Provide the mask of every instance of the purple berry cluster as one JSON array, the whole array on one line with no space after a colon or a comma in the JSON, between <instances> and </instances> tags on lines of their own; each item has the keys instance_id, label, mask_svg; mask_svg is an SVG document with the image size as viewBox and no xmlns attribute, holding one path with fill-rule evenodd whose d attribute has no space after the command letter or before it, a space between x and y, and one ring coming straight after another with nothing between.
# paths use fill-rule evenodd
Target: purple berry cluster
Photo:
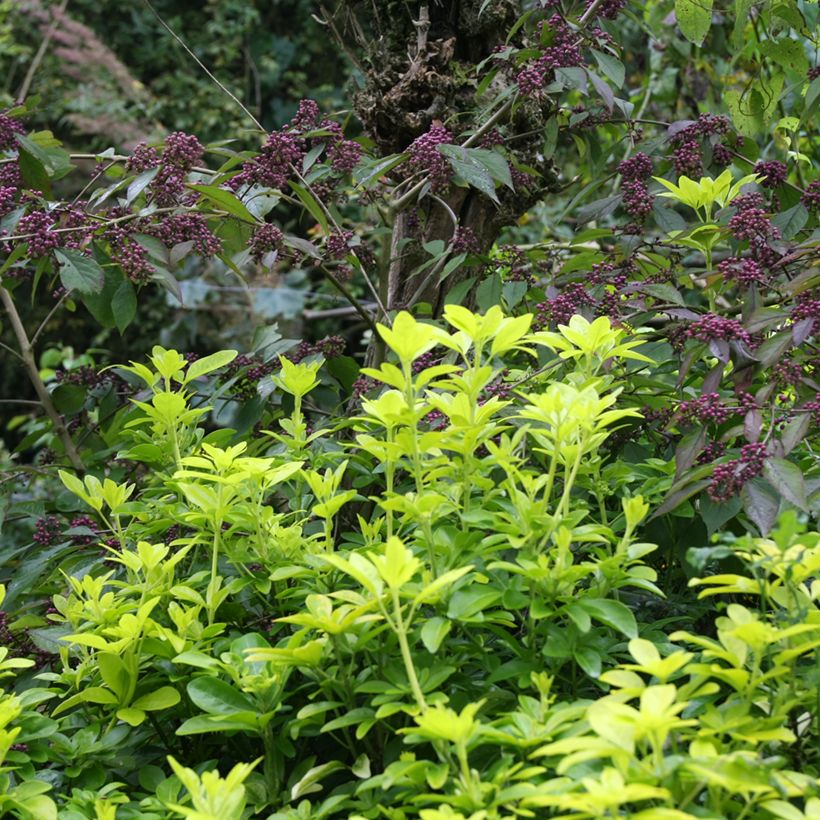
<instances>
[{"instance_id":1,"label":"purple berry cluster","mask_svg":"<svg viewBox=\"0 0 820 820\"><path fill-rule=\"evenodd\" d=\"M737 408L730 407L725 404L718 393L707 393L695 399L681 402L678 409L678 413L682 422L690 424L696 422L707 424L722 424L738 412Z\"/></svg>"},{"instance_id":2,"label":"purple berry cluster","mask_svg":"<svg viewBox=\"0 0 820 820\"><path fill-rule=\"evenodd\" d=\"M732 203L735 208L735 213L730 219L728 225L730 231L736 239L749 241L757 239L766 239L773 234L773 228L763 208L765 204L762 195L757 193L739 195Z\"/></svg>"},{"instance_id":3,"label":"purple berry cluster","mask_svg":"<svg viewBox=\"0 0 820 820\"><path fill-rule=\"evenodd\" d=\"M257 396L257 388L260 381L271 374L277 367L272 363L267 363L256 357L243 354L238 356L225 368L225 372L221 382L226 382L234 378L231 388L234 398L240 401L247 401Z\"/></svg>"},{"instance_id":4,"label":"purple berry cluster","mask_svg":"<svg viewBox=\"0 0 820 820\"><path fill-rule=\"evenodd\" d=\"M733 153L731 148L723 142L716 142L712 148L712 159L714 164L720 167L727 167L733 162Z\"/></svg>"},{"instance_id":5,"label":"purple berry cluster","mask_svg":"<svg viewBox=\"0 0 820 820\"><path fill-rule=\"evenodd\" d=\"M17 188L10 186L0 186L0 219L14 209L16 202Z\"/></svg>"},{"instance_id":6,"label":"purple berry cluster","mask_svg":"<svg viewBox=\"0 0 820 820\"><path fill-rule=\"evenodd\" d=\"M162 164L176 167L187 173L201 160L204 154L204 149L197 137L181 132L173 132L166 137L162 154Z\"/></svg>"},{"instance_id":7,"label":"purple berry cluster","mask_svg":"<svg viewBox=\"0 0 820 820\"><path fill-rule=\"evenodd\" d=\"M350 251L350 243L353 237L353 232L348 230L333 231L327 238L325 245L326 256L329 261L343 260Z\"/></svg>"},{"instance_id":8,"label":"purple berry cluster","mask_svg":"<svg viewBox=\"0 0 820 820\"><path fill-rule=\"evenodd\" d=\"M327 156L333 170L340 174L349 174L358 165L362 155L362 148L357 142L345 139L340 125L334 121L325 119L321 124L322 129L330 132L330 136L325 138L327 147Z\"/></svg>"},{"instance_id":9,"label":"purple berry cluster","mask_svg":"<svg viewBox=\"0 0 820 820\"><path fill-rule=\"evenodd\" d=\"M160 157L157 150L141 141L134 149L131 155L126 161L125 166L127 171L138 174L157 167L160 163Z\"/></svg>"},{"instance_id":10,"label":"purple berry cluster","mask_svg":"<svg viewBox=\"0 0 820 820\"><path fill-rule=\"evenodd\" d=\"M692 323L686 330L685 335L689 338L705 342L720 340L725 341L738 340L750 345L752 341L750 335L743 327L740 321L715 314L709 313Z\"/></svg>"},{"instance_id":11,"label":"purple berry cluster","mask_svg":"<svg viewBox=\"0 0 820 820\"><path fill-rule=\"evenodd\" d=\"M604 0L596 9L596 15L605 19L614 20L619 14L626 4L626 0ZM587 0L586 9L589 10L593 4L595 0Z\"/></svg>"},{"instance_id":12,"label":"purple berry cluster","mask_svg":"<svg viewBox=\"0 0 820 820\"><path fill-rule=\"evenodd\" d=\"M809 211L816 212L820 212L820 180L815 180L808 184L808 185L801 197L801 202Z\"/></svg>"},{"instance_id":13,"label":"purple berry cluster","mask_svg":"<svg viewBox=\"0 0 820 820\"><path fill-rule=\"evenodd\" d=\"M411 370L414 375L416 375L428 368L438 365L441 360L441 355L431 350L418 357L412 364Z\"/></svg>"},{"instance_id":14,"label":"purple berry cluster","mask_svg":"<svg viewBox=\"0 0 820 820\"><path fill-rule=\"evenodd\" d=\"M46 516L38 520L35 527L35 531L33 535L33 541L41 546L50 546L57 542L62 534L63 526L59 519L55 516Z\"/></svg>"},{"instance_id":15,"label":"purple berry cluster","mask_svg":"<svg viewBox=\"0 0 820 820\"><path fill-rule=\"evenodd\" d=\"M675 171L678 176L685 176L691 179L699 179L703 174L703 156L701 146L698 140L694 139L689 139L682 142L674 149L672 159Z\"/></svg>"},{"instance_id":16,"label":"purple berry cluster","mask_svg":"<svg viewBox=\"0 0 820 820\"><path fill-rule=\"evenodd\" d=\"M723 261L718 264L718 270L727 282L735 282L740 287L745 289L755 285L765 286L769 280L755 259L734 257Z\"/></svg>"},{"instance_id":17,"label":"purple berry cluster","mask_svg":"<svg viewBox=\"0 0 820 820\"><path fill-rule=\"evenodd\" d=\"M193 204L197 197L196 193L185 190L185 181L188 174L201 159L204 153L204 148L196 137L182 132L173 132L166 137L163 150L158 162L155 150L142 145L137 147L129 161L134 171L147 170L158 165L158 171L148 189L154 203L162 207Z\"/></svg>"},{"instance_id":18,"label":"purple berry cluster","mask_svg":"<svg viewBox=\"0 0 820 820\"><path fill-rule=\"evenodd\" d=\"M574 314L579 313L582 307L594 305L594 300L581 283L571 285L558 295L536 305L536 310L533 325L535 329L542 329L551 324L567 324Z\"/></svg>"},{"instance_id":19,"label":"purple berry cluster","mask_svg":"<svg viewBox=\"0 0 820 820\"><path fill-rule=\"evenodd\" d=\"M812 320L812 324L809 334L813 335L820 326L820 291L816 290L806 291L799 294L796 299L796 303L790 312L790 320L794 323L805 321Z\"/></svg>"},{"instance_id":20,"label":"purple berry cluster","mask_svg":"<svg viewBox=\"0 0 820 820\"><path fill-rule=\"evenodd\" d=\"M789 386L796 387L802 382L804 375L804 368L803 364L791 358L784 358L775 363L772 369L773 378L777 384L784 387Z\"/></svg>"},{"instance_id":21,"label":"purple berry cluster","mask_svg":"<svg viewBox=\"0 0 820 820\"><path fill-rule=\"evenodd\" d=\"M55 378L58 383L63 384L71 384L87 388L92 389L111 382L113 376L110 371L100 372L90 365L84 365L70 370L59 369L55 371Z\"/></svg>"},{"instance_id":22,"label":"purple berry cluster","mask_svg":"<svg viewBox=\"0 0 820 820\"><path fill-rule=\"evenodd\" d=\"M0 113L0 151L9 151L17 148L17 143L16 136L19 134L24 134L25 130L19 120L9 116L5 113Z\"/></svg>"},{"instance_id":23,"label":"purple berry cluster","mask_svg":"<svg viewBox=\"0 0 820 820\"><path fill-rule=\"evenodd\" d=\"M481 245L479 240L473 229L467 226L458 226L454 232L451 242L452 252L458 254L463 253L477 255L481 254Z\"/></svg>"},{"instance_id":24,"label":"purple berry cluster","mask_svg":"<svg viewBox=\"0 0 820 820\"><path fill-rule=\"evenodd\" d=\"M156 237L170 248L185 242L192 242L195 250L203 257L211 257L221 252L221 243L214 235L208 226L204 216L200 214L188 212L170 215L158 222L145 228L145 233Z\"/></svg>"},{"instance_id":25,"label":"purple berry cluster","mask_svg":"<svg viewBox=\"0 0 820 820\"><path fill-rule=\"evenodd\" d=\"M17 228L18 233L27 237L29 255L33 258L40 258L48 255L51 251L60 246L60 235L54 231L56 225L52 214L42 210L36 210L20 218Z\"/></svg>"},{"instance_id":26,"label":"purple berry cluster","mask_svg":"<svg viewBox=\"0 0 820 820\"><path fill-rule=\"evenodd\" d=\"M709 440L697 458L697 463L702 464L710 464L725 454L727 447L725 442L714 440Z\"/></svg>"},{"instance_id":27,"label":"purple berry cluster","mask_svg":"<svg viewBox=\"0 0 820 820\"><path fill-rule=\"evenodd\" d=\"M633 218L640 221L644 220L652 210L654 199L649 193L646 180L653 174L653 164L650 158L644 152L639 152L619 164L618 170L624 180L622 186L622 200L625 211Z\"/></svg>"},{"instance_id":28,"label":"purple berry cluster","mask_svg":"<svg viewBox=\"0 0 820 820\"><path fill-rule=\"evenodd\" d=\"M359 400L363 396L377 388L379 384L375 379L365 375L359 375L353 384L351 390L352 398L354 401Z\"/></svg>"},{"instance_id":29,"label":"purple berry cluster","mask_svg":"<svg viewBox=\"0 0 820 820\"><path fill-rule=\"evenodd\" d=\"M536 94L553 78L555 69L563 67L580 66L584 63L578 36L574 33L561 15L555 13L547 21L543 21L539 27L539 42L543 42L546 28L551 45L543 49L540 56L526 63L519 71L515 78L521 92L528 95Z\"/></svg>"},{"instance_id":30,"label":"purple berry cluster","mask_svg":"<svg viewBox=\"0 0 820 820\"><path fill-rule=\"evenodd\" d=\"M249 241L249 247L253 261L259 265L266 255L275 251L280 251L283 245L284 235L278 227L269 223L265 223L255 229Z\"/></svg>"},{"instance_id":31,"label":"purple berry cluster","mask_svg":"<svg viewBox=\"0 0 820 820\"><path fill-rule=\"evenodd\" d=\"M767 453L765 444L759 443L750 443L742 446L739 458L731 460L714 468L708 492L710 499L717 503L724 503L736 495L747 482L755 478L761 474Z\"/></svg>"},{"instance_id":32,"label":"purple berry cluster","mask_svg":"<svg viewBox=\"0 0 820 820\"><path fill-rule=\"evenodd\" d=\"M725 136L730 132L730 120L723 115L701 114L698 119L675 132L669 139L674 148L672 156L673 165L678 176L686 176L693 179L699 179L703 174L703 163L702 140L706 138L713 138ZM727 160L727 155L721 158Z\"/></svg>"},{"instance_id":33,"label":"purple berry cluster","mask_svg":"<svg viewBox=\"0 0 820 820\"><path fill-rule=\"evenodd\" d=\"M297 111L290 123L291 129L298 132L305 132L316 129L320 118L320 110L317 103L311 99L302 99L297 106Z\"/></svg>"},{"instance_id":34,"label":"purple berry cluster","mask_svg":"<svg viewBox=\"0 0 820 820\"><path fill-rule=\"evenodd\" d=\"M290 353L288 354L288 358L294 363L298 363L310 356L318 355L325 359L333 359L343 355L346 348L346 341L341 335L333 335L325 337L314 343L303 341Z\"/></svg>"},{"instance_id":35,"label":"purple berry cluster","mask_svg":"<svg viewBox=\"0 0 820 820\"><path fill-rule=\"evenodd\" d=\"M788 170L786 165L779 161L772 161L764 162L760 161L754 167L754 173L758 174L764 177L759 183L762 187L772 189L779 187L786 181Z\"/></svg>"},{"instance_id":36,"label":"purple berry cluster","mask_svg":"<svg viewBox=\"0 0 820 820\"><path fill-rule=\"evenodd\" d=\"M803 409L812 413L812 421L815 426L820 425L820 393L817 393L814 400L806 402Z\"/></svg>"},{"instance_id":37,"label":"purple berry cluster","mask_svg":"<svg viewBox=\"0 0 820 820\"><path fill-rule=\"evenodd\" d=\"M410 155L409 164L412 170L421 171L427 174L433 191L439 193L443 191L448 187L453 175L452 169L446 157L437 150L438 145L453 143L453 136L448 129L441 124L435 122L426 133L416 138L407 149Z\"/></svg>"},{"instance_id":38,"label":"purple berry cluster","mask_svg":"<svg viewBox=\"0 0 820 820\"><path fill-rule=\"evenodd\" d=\"M123 225L117 224L107 228L104 233L104 237L109 243L112 257L117 261L126 277L136 284L145 284L156 270L148 260L147 250L132 237L130 230Z\"/></svg>"},{"instance_id":39,"label":"purple berry cluster","mask_svg":"<svg viewBox=\"0 0 820 820\"><path fill-rule=\"evenodd\" d=\"M89 545L95 543L99 540L97 536L99 529L95 521L90 517L86 515L82 515L72 518L69 524L69 529L77 529L82 528L90 530L93 534L74 534L70 536L72 543L79 546Z\"/></svg>"}]
</instances>

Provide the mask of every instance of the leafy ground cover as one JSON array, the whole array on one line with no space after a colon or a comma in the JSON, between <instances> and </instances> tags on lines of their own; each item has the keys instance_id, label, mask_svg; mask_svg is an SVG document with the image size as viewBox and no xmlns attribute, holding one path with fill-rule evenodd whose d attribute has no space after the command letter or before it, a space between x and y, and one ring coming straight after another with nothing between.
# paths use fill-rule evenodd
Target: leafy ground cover
<instances>
[{"instance_id":1,"label":"leafy ground cover","mask_svg":"<svg viewBox=\"0 0 820 820\"><path fill-rule=\"evenodd\" d=\"M19 818L508 818L815 818L820 816L820 611L818 312L816 134L812 129L820 82L810 62L817 10L806 3L739 4L733 16L680 0L672 6L476 4L455 20L436 4L398 15L391 38L352 4L321 14L360 72L356 112L366 137L306 99L286 125L259 135L257 151L179 131L130 151L75 155L50 132L26 128L43 117L31 99L0 113L0 294L5 314L1 352L30 382L31 394L9 396L1 501L0 808ZM183 305L202 291L241 293L251 321L210 329L208 349L188 345L177 324L142 353L117 359L107 350L113 338L139 338L145 299L159 290ZM669 81L710 66L699 46L708 38L715 51L706 102L682 118ZM308 292L320 303L334 293L345 307L324 311L300 342L273 321L309 305ZM94 341L52 338L52 322L73 313L97 328Z\"/></svg>"}]
</instances>

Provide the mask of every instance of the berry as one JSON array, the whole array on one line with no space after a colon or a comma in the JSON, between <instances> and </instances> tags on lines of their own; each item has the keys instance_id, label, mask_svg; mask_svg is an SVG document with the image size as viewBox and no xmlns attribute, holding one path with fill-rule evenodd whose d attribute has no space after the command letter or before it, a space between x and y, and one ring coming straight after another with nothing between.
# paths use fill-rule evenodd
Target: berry
<instances>
[{"instance_id":1,"label":"berry","mask_svg":"<svg viewBox=\"0 0 820 820\"><path fill-rule=\"evenodd\" d=\"M158 166L160 161L158 151L154 148L149 146L145 143L141 141L135 148L131 155L126 162L126 169L133 173L141 173L154 168Z\"/></svg>"},{"instance_id":2,"label":"berry","mask_svg":"<svg viewBox=\"0 0 820 820\"><path fill-rule=\"evenodd\" d=\"M638 152L630 158L621 162L618 166L618 171L625 180L643 180L652 175L654 169L652 161L646 153L642 152Z\"/></svg>"},{"instance_id":3,"label":"berry","mask_svg":"<svg viewBox=\"0 0 820 820\"><path fill-rule=\"evenodd\" d=\"M145 232L157 237L169 248L184 242L192 242L195 249L202 257L208 257L218 254L221 250L221 244L208 227L204 217L200 214L190 213L183 213L168 216L160 222L146 228Z\"/></svg>"},{"instance_id":4,"label":"berry","mask_svg":"<svg viewBox=\"0 0 820 820\"><path fill-rule=\"evenodd\" d=\"M5 151L17 148L17 144L16 135L25 133L25 130L19 121L3 113L0 113L0 151Z\"/></svg>"},{"instance_id":5,"label":"berry","mask_svg":"<svg viewBox=\"0 0 820 820\"><path fill-rule=\"evenodd\" d=\"M476 255L480 254L481 250L481 245L479 240L472 228L465 226L459 226L455 231L451 240L451 248L454 253L464 253Z\"/></svg>"},{"instance_id":6,"label":"berry","mask_svg":"<svg viewBox=\"0 0 820 820\"><path fill-rule=\"evenodd\" d=\"M201 159L204 153L204 148L196 137L182 132L173 132L166 137L162 158L163 164L175 166L186 172L191 170Z\"/></svg>"},{"instance_id":7,"label":"berry","mask_svg":"<svg viewBox=\"0 0 820 820\"><path fill-rule=\"evenodd\" d=\"M686 336L705 342L716 340L739 340L751 345L751 337L743 327L740 321L713 314L707 314L689 326L686 331Z\"/></svg>"},{"instance_id":8,"label":"berry","mask_svg":"<svg viewBox=\"0 0 820 820\"><path fill-rule=\"evenodd\" d=\"M281 230L277 226L267 223L256 228L249 241L249 247L253 261L259 264L268 253L280 250L283 242L284 236Z\"/></svg>"},{"instance_id":9,"label":"berry","mask_svg":"<svg viewBox=\"0 0 820 820\"><path fill-rule=\"evenodd\" d=\"M778 187L786 181L788 171L787 167L784 163L777 161L771 161L767 162L758 162L754 167L754 173L761 175L765 178L760 181L760 185L765 188L773 189Z\"/></svg>"},{"instance_id":10,"label":"berry","mask_svg":"<svg viewBox=\"0 0 820 820\"><path fill-rule=\"evenodd\" d=\"M27 235L29 253L34 259L45 256L52 250L60 246L60 236L52 230L54 226L54 220L52 215L44 211L35 211L22 217L19 221L17 229L20 234Z\"/></svg>"},{"instance_id":11,"label":"berry","mask_svg":"<svg viewBox=\"0 0 820 820\"><path fill-rule=\"evenodd\" d=\"M766 277L759 265L754 259L732 258L719 263L718 270L724 276L727 281L734 281L742 288L747 288L755 284L765 285L767 281Z\"/></svg>"},{"instance_id":12,"label":"berry","mask_svg":"<svg viewBox=\"0 0 820 820\"><path fill-rule=\"evenodd\" d=\"M697 179L701 177L703 173L703 159L699 143L695 139L684 141L673 153L673 162L675 170L678 176L686 176L692 179Z\"/></svg>"},{"instance_id":13,"label":"berry","mask_svg":"<svg viewBox=\"0 0 820 820\"><path fill-rule=\"evenodd\" d=\"M802 204L809 210L815 212L820 212L820 179L810 182L801 197Z\"/></svg>"},{"instance_id":14,"label":"berry","mask_svg":"<svg viewBox=\"0 0 820 820\"><path fill-rule=\"evenodd\" d=\"M452 169L446 157L437 150L437 146L443 144L452 144L453 135L441 124L433 124L426 133L416 138L407 149L410 155L409 164L413 170L426 172L430 180L432 191L440 192L446 189L452 177Z\"/></svg>"},{"instance_id":15,"label":"berry","mask_svg":"<svg viewBox=\"0 0 820 820\"><path fill-rule=\"evenodd\" d=\"M761 443L752 443L742 446L739 458L731 460L715 467L708 493L711 500L717 503L724 503L737 494L747 482L761 474L767 453L765 445Z\"/></svg>"},{"instance_id":16,"label":"berry","mask_svg":"<svg viewBox=\"0 0 820 820\"><path fill-rule=\"evenodd\" d=\"M41 546L49 546L55 543L59 538L62 532L62 524L56 516L48 516L38 520L35 528L35 532L33 536L33 541Z\"/></svg>"},{"instance_id":17,"label":"berry","mask_svg":"<svg viewBox=\"0 0 820 820\"><path fill-rule=\"evenodd\" d=\"M304 99L299 103L296 115L291 120L290 126L293 130L302 132L315 129L320 116L320 111L317 104L314 100Z\"/></svg>"},{"instance_id":18,"label":"berry","mask_svg":"<svg viewBox=\"0 0 820 820\"><path fill-rule=\"evenodd\" d=\"M360 160L362 155L362 148L356 141L340 139L334 142L328 147L328 158L334 171L345 173L349 173L356 167Z\"/></svg>"},{"instance_id":19,"label":"berry","mask_svg":"<svg viewBox=\"0 0 820 820\"><path fill-rule=\"evenodd\" d=\"M637 179L633 180L625 181L622 186L622 198L623 206L626 212L635 219L642 220L651 213L653 207L654 199L649 193L646 183Z\"/></svg>"}]
</instances>

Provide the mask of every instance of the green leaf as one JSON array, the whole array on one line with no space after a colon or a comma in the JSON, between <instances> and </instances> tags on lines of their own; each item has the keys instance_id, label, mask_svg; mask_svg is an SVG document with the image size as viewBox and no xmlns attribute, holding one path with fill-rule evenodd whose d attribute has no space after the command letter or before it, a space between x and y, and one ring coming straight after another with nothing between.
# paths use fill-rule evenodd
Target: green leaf
<instances>
[{"instance_id":1,"label":"green leaf","mask_svg":"<svg viewBox=\"0 0 820 820\"><path fill-rule=\"evenodd\" d=\"M134 727L141 725L145 721L146 717L145 712L135 708L128 707L119 709L116 714L119 719Z\"/></svg>"},{"instance_id":2,"label":"green leaf","mask_svg":"<svg viewBox=\"0 0 820 820\"><path fill-rule=\"evenodd\" d=\"M501 278L497 273L493 273L482 281L476 290L476 303L480 310L485 312L494 306L500 304L503 291L503 284Z\"/></svg>"},{"instance_id":3,"label":"green leaf","mask_svg":"<svg viewBox=\"0 0 820 820\"><path fill-rule=\"evenodd\" d=\"M111 310L116 327L122 334L131 322L136 314L137 304L136 292L131 281L125 278L115 292L111 301Z\"/></svg>"},{"instance_id":4,"label":"green leaf","mask_svg":"<svg viewBox=\"0 0 820 820\"><path fill-rule=\"evenodd\" d=\"M451 621L441 617L433 617L425 623L421 630L421 639L426 649L432 654L436 653L445 637L449 634L451 627Z\"/></svg>"},{"instance_id":5,"label":"green leaf","mask_svg":"<svg viewBox=\"0 0 820 820\"><path fill-rule=\"evenodd\" d=\"M311 216L315 219L322 228L325 234L330 234L328 222L325 212L312 193L302 186L290 181L290 186Z\"/></svg>"},{"instance_id":6,"label":"green leaf","mask_svg":"<svg viewBox=\"0 0 820 820\"><path fill-rule=\"evenodd\" d=\"M185 383L192 381L213 371L225 366L235 359L238 354L236 350L223 350L197 360L191 364L186 373L185 378Z\"/></svg>"},{"instance_id":7,"label":"green leaf","mask_svg":"<svg viewBox=\"0 0 820 820\"><path fill-rule=\"evenodd\" d=\"M199 184L188 184L189 188L200 193L205 199L217 206L217 208L247 223L255 224L259 222L236 195L219 187Z\"/></svg>"},{"instance_id":8,"label":"green leaf","mask_svg":"<svg viewBox=\"0 0 820 820\"><path fill-rule=\"evenodd\" d=\"M105 275L103 269L91 258L76 250L70 249L56 249L54 253L60 265L59 273L61 281L66 290L73 291L83 294L97 294L102 290L105 283Z\"/></svg>"},{"instance_id":9,"label":"green leaf","mask_svg":"<svg viewBox=\"0 0 820 820\"><path fill-rule=\"evenodd\" d=\"M702 44L711 26L713 0L675 0L675 13L681 31L688 40L698 46Z\"/></svg>"},{"instance_id":10,"label":"green leaf","mask_svg":"<svg viewBox=\"0 0 820 820\"><path fill-rule=\"evenodd\" d=\"M625 68L619 59L607 53L592 49L592 53L600 69L606 78L610 80L616 88L622 88L625 78Z\"/></svg>"},{"instance_id":11,"label":"green leaf","mask_svg":"<svg viewBox=\"0 0 820 820\"><path fill-rule=\"evenodd\" d=\"M792 207L775 215L771 221L773 225L779 229L785 239L790 240L805 226L809 218L809 213L806 207L799 202Z\"/></svg>"},{"instance_id":12,"label":"green leaf","mask_svg":"<svg viewBox=\"0 0 820 820\"><path fill-rule=\"evenodd\" d=\"M241 692L228 683L218 678L212 677L199 677L189 682L186 688L189 696L195 705L210 714L228 716L238 712L255 712L256 708L252 701Z\"/></svg>"},{"instance_id":13,"label":"green leaf","mask_svg":"<svg viewBox=\"0 0 820 820\"><path fill-rule=\"evenodd\" d=\"M142 696L132 703L133 708L145 711L158 711L172 707L179 703L181 699L179 692L174 688L170 686L165 686L150 693Z\"/></svg>"},{"instance_id":14,"label":"green leaf","mask_svg":"<svg viewBox=\"0 0 820 820\"><path fill-rule=\"evenodd\" d=\"M230 717L221 717L217 715L198 715L183 722L175 732L178 736L185 736L197 734L203 734L221 731L256 731L255 713L244 712L242 713L235 713Z\"/></svg>"},{"instance_id":15,"label":"green leaf","mask_svg":"<svg viewBox=\"0 0 820 820\"><path fill-rule=\"evenodd\" d=\"M634 614L627 606L620 602L606 599L582 598L576 603L594 619L620 632L627 637L634 638L638 635L637 625Z\"/></svg>"},{"instance_id":16,"label":"green leaf","mask_svg":"<svg viewBox=\"0 0 820 820\"><path fill-rule=\"evenodd\" d=\"M69 154L60 147L59 141L55 139L50 131L35 132L28 136L16 135L17 141L21 148L21 152L26 153L35 158L42 166L50 178L59 179L63 177L73 169Z\"/></svg>"},{"instance_id":17,"label":"green leaf","mask_svg":"<svg viewBox=\"0 0 820 820\"><path fill-rule=\"evenodd\" d=\"M820 98L820 77L816 77L809 86L806 92L802 120L808 122L812 117L815 109Z\"/></svg>"},{"instance_id":18,"label":"green leaf","mask_svg":"<svg viewBox=\"0 0 820 820\"><path fill-rule=\"evenodd\" d=\"M793 40L788 37L780 40L764 40L759 47L762 53L777 65L788 70L804 75L808 70L809 66L802 40Z\"/></svg>"},{"instance_id":19,"label":"green leaf","mask_svg":"<svg viewBox=\"0 0 820 820\"><path fill-rule=\"evenodd\" d=\"M111 653L99 652L96 659L99 671L102 678L105 683L117 696L120 699L124 698L129 686L130 676L122 660L116 655Z\"/></svg>"},{"instance_id":20,"label":"green leaf","mask_svg":"<svg viewBox=\"0 0 820 820\"><path fill-rule=\"evenodd\" d=\"M482 192L497 204L498 200L495 190L496 186L494 176L487 164L475 154L482 149L469 149L453 145L438 145L437 150L447 158L454 172L460 180ZM506 161L496 154L501 160L506 166ZM493 152L482 151L485 155Z\"/></svg>"}]
</instances>

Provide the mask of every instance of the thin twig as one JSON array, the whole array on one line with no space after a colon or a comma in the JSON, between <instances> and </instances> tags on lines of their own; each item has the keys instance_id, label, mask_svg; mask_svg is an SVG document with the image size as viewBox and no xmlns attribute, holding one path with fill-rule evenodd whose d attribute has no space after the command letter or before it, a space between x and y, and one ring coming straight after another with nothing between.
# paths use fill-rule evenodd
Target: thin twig
<instances>
[{"instance_id":1,"label":"thin twig","mask_svg":"<svg viewBox=\"0 0 820 820\"><path fill-rule=\"evenodd\" d=\"M307 181L296 166L291 163L290 168L302 185L306 188L322 210L337 232L341 234L342 230L332 213L320 197L317 196ZM384 305L376 288L365 270L364 263L359 260L361 273L385 319L388 317L387 309Z\"/></svg>"},{"instance_id":2,"label":"thin twig","mask_svg":"<svg viewBox=\"0 0 820 820\"><path fill-rule=\"evenodd\" d=\"M69 292L67 292L62 295L43 320L31 338L30 345L34 346L37 340L45 328L52 317L56 312L59 309L69 296Z\"/></svg>"},{"instance_id":3,"label":"thin twig","mask_svg":"<svg viewBox=\"0 0 820 820\"><path fill-rule=\"evenodd\" d=\"M18 358L22 363L23 359L19 352L4 343L0 342L0 347L6 351L11 355L16 356L14 357Z\"/></svg>"},{"instance_id":4,"label":"thin twig","mask_svg":"<svg viewBox=\"0 0 820 820\"><path fill-rule=\"evenodd\" d=\"M62 418L55 408L51 397L41 377L33 353L33 349L10 292L5 287L0 287L0 298L6 310L20 349L21 356L28 372L30 380L39 398L43 408L51 420L54 430L64 447L66 455L74 468L79 472L85 472L84 465L66 428Z\"/></svg>"},{"instance_id":5,"label":"thin twig","mask_svg":"<svg viewBox=\"0 0 820 820\"><path fill-rule=\"evenodd\" d=\"M373 318L365 309L361 304L337 278L333 274L330 270L321 264L320 268L331 283L335 286L367 324L374 334L376 333L376 326Z\"/></svg>"},{"instance_id":6,"label":"thin twig","mask_svg":"<svg viewBox=\"0 0 820 820\"><path fill-rule=\"evenodd\" d=\"M149 0L142 0L160 23L176 41L218 87L238 105L259 131L265 132L265 130L259 121L243 103L222 83L213 74L202 62L186 44L179 35L177 35L159 14Z\"/></svg>"},{"instance_id":7,"label":"thin twig","mask_svg":"<svg viewBox=\"0 0 820 820\"><path fill-rule=\"evenodd\" d=\"M57 29L59 16L64 13L69 0L62 0L57 12L52 12L52 20L36 53L31 62L17 95L17 99L21 102L26 99L35 75L41 64L44 58L50 43Z\"/></svg>"}]
</instances>

